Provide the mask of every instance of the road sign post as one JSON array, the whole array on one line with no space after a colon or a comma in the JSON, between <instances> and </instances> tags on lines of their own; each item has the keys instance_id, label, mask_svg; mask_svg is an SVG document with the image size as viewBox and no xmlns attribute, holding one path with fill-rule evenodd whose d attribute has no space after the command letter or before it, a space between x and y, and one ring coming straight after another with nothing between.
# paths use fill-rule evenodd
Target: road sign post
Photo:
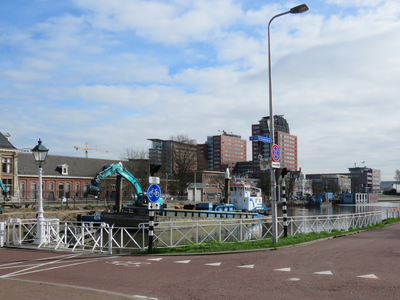
<instances>
[{"instance_id":1,"label":"road sign post","mask_svg":"<svg viewBox=\"0 0 400 300\"><path fill-rule=\"evenodd\" d=\"M151 252L153 248L153 244L154 216L154 208L157 208L158 201L161 195L161 191L160 187L156 184L152 184L148 187L147 192L147 197L149 201L149 252Z\"/></svg>"}]
</instances>

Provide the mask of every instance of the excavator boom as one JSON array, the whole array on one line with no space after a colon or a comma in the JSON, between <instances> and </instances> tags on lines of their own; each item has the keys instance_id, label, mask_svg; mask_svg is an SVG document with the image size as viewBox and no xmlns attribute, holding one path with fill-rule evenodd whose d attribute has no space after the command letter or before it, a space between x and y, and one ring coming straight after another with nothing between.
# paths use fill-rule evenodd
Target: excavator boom
<instances>
[{"instance_id":1,"label":"excavator boom","mask_svg":"<svg viewBox=\"0 0 400 300\"><path fill-rule=\"evenodd\" d=\"M100 179L103 179L107 177L116 173L124 178L131 183L135 190L138 197L137 202L143 202L143 192L138 180L131 174L130 174L128 170L123 167L121 162L117 164L113 164L107 168L97 174L92 181L92 184L89 188L88 193L96 196L100 193L100 188L98 187L101 183Z\"/></svg>"},{"instance_id":2,"label":"excavator boom","mask_svg":"<svg viewBox=\"0 0 400 300\"><path fill-rule=\"evenodd\" d=\"M9 191L1 181L0 182L0 186L2 190L6 193L10 192Z\"/></svg>"}]
</instances>

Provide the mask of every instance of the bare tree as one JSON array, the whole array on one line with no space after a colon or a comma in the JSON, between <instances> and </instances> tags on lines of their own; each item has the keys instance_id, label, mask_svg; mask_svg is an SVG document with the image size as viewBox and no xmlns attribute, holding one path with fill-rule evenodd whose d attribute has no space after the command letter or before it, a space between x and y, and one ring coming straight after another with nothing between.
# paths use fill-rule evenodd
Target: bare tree
<instances>
[{"instance_id":1,"label":"bare tree","mask_svg":"<svg viewBox=\"0 0 400 300\"><path fill-rule=\"evenodd\" d=\"M264 196L266 199L270 199L271 195L271 183L270 172L265 172L261 178L260 179L260 187Z\"/></svg>"},{"instance_id":2,"label":"bare tree","mask_svg":"<svg viewBox=\"0 0 400 300\"><path fill-rule=\"evenodd\" d=\"M180 134L176 136L171 136L170 139L171 140L182 143L192 145L196 145L196 140L192 139L189 138L188 135L182 134Z\"/></svg>"},{"instance_id":3,"label":"bare tree","mask_svg":"<svg viewBox=\"0 0 400 300\"><path fill-rule=\"evenodd\" d=\"M149 166L148 151L144 149L140 150L131 148L126 150L120 155L120 159L123 160L123 165L139 182L143 189L148 186Z\"/></svg>"},{"instance_id":4,"label":"bare tree","mask_svg":"<svg viewBox=\"0 0 400 300\"><path fill-rule=\"evenodd\" d=\"M394 178L397 183L400 183L400 170L396 169Z\"/></svg>"},{"instance_id":5,"label":"bare tree","mask_svg":"<svg viewBox=\"0 0 400 300\"><path fill-rule=\"evenodd\" d=\"M323 185L322 181L314 180L312 180L312 188L313 194L318 194L324 192L324 183Z\"/></svg>"},{"instance_id":6,"label":"bare tree","mask_svg":"<svg viewBox=\"0 0 400 300\"><path fill-rule=\"evenodd\" d=\"M170 152L172 157L172 174L175 180L171 185L171 192L175 191L179 196L183 196L183 195L189 184L193 182L193 172L197 170L197 152L196 142L192 140L185 135L180 135L176 137L171 137L171 140L176 141L171 146Z\"/></svg>"}]
</instances>

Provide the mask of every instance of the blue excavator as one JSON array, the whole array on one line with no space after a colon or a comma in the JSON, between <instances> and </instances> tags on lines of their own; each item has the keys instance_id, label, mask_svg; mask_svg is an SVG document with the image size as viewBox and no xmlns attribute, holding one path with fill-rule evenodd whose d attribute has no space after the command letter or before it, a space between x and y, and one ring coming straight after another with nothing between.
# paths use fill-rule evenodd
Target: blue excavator
<instances>
[{"instance_id":1,"label":"blue excavator","mask_svg":"<svg viewBox=\"0 0 400 300\"><path fill-rule=\"evenodd\" d=\"M147 203L147 197L144 193L138 180L125 168L123 166L121 162L117 164L112 164L96 175L92 181L87 193L94 196L98 196L100 192L99 186L101 183L100 179L103 179L114 174L118 174L131 183L135 190L137 195L133 203L134 206L140 206ZM161 206L163 203L163 199L162 198L158 199Z\"/></svg>"},{"instance_id":2,"label":"blue excavator","mask_svg":"<svg viewBox=\"0 0 400 300\"><path fill-rule=\"evenodd\" d=\"M10 192L9 191L1 181L0 182L0 186L2 190L6 193Z\"/></svg>"}]
</instances>

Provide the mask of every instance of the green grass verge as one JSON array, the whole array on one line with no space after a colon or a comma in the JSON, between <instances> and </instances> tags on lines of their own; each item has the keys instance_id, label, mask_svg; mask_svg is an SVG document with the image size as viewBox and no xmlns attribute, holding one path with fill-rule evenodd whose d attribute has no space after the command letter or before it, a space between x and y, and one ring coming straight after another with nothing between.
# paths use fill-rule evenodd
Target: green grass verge
<instances>
[{"instance_id":1,"label":"green grass verge","mask_svg":"<svg viewBox=\"0 0 400 300\"><path fill-rule=\"evenodd\" d=\"M341 230L334 230L329 233L325 232L304 234L298 234L294 236L289 236L285 238L282 237L278 239L278 243L273 243L272 239L270 238L262 240L255 240L251 241L227 243L211 242L198 245L188 244L188 245L176 248L153 248L152 253L147 250L137 251L133 254L174 254L197 253L223 252L232 251L238 251L262 249L270 248L275 250L279 247L294 245L330 237L338 237L350 233L357 232L361 230L369 230L383 227L387 225L400 222L400 218L391 219L385 220L381 223L374 225L352 229L347 231Z\"/></svg>"}]
</instances>

